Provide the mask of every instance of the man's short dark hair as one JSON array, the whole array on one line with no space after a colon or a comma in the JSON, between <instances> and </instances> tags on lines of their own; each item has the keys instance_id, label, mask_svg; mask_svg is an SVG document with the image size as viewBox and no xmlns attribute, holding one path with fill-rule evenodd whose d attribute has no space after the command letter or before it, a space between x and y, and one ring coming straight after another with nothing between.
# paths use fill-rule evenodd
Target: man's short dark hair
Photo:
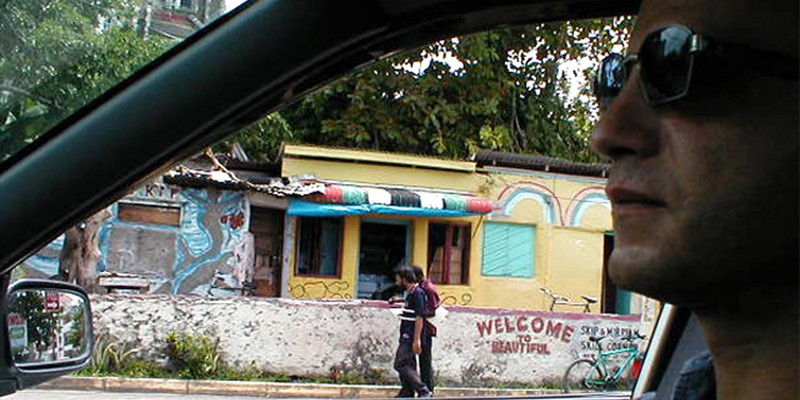
<instances>
[{"instance_id":1,"label":"man's short dark hair","mask_svg":"<svg viewBox=\"0 0 800 400\"><path fill-rule=\"evenodd\" d=\"M403 280L414 283L418 282L415 274L411 267L403 266L395 270L395 274Z\"/></svg>"},{"instance_id":2,"label":"man's short dark hair","mask_svg":"<svg viewBox=\"0 0 800 400\"><path fill-rule=\"evenodd\" d=\"M421 282L425 279L425 275L423 270L421 266L415 265L413 265L409 268L411 268L415 275L417 282Z\"/></svg>"}]
</instances>

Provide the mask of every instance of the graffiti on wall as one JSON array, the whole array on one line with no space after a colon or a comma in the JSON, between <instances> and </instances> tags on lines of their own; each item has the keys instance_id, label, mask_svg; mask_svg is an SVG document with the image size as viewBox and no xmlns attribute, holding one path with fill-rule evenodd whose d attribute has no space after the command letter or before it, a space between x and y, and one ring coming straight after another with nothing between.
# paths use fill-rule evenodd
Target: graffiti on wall
<instances>
[{"instance_id":1,"label":"graffiti on wall","mask_svg":"<svg viewBox=\"0 0 800 400\"><path fill-rule=\"evenodd\" d=\"M492 353L522 353L550 355L549 342L544 338L549 338L566 343L571 343L575 328L555 319L538 316L519 315L515 316L503 316L476 322L477 329L481 338L489 338Z\"/></svg>"},{"instance_id":2,"label":"graffiti on wall","mask_svg":"<svg viewBox=\"0 0 800 400\"><path fill-rule=\"evenodd\" d=\"M473 298L472 293L463 293L459 296L455 293L451 293L444 291L440 294L441 302L444 306L460 305L464 306L467 305L471 305Z\"/></svg>"},{"instance_id":3,"label":"graffiti on wall","mask_svg":"<svg viewBox=\"0 0 800 400\"><path fill-rule=\"evenodd\" d=\"M323 298L346 299L352 299L352 296L349 283L345 281L313 281L301 282L296 284L292 284L290 288L290 293L293 298Z\"/></svg>"},{"instance_id":4,"label":"graffiti on wall","mask_svg":"<svg viewBox=\"0 0 800 400\"><path fill-rule=\"evenodd\" d=\"M168 185L158 182L153 182L141 186L130 193L129 198L138 198L152 200L175 201L179 201L179 195L183 189L177 186Z\"/></svg>"},{"instance_id":5,"label":"graffiti on wall","mask_svg":"<svg viewBox=\"0 0 800 400\"><path fill-rule=\"evenodd\" d=\"M549 356L566 347L574 359L586 358L596 354L600 349L598 342L590 339L602 337L602 350L616 350L634 347L639 344L634 337L639 333L640 323L636 319L616 321L570 319L561 317L559 313L525 313L498 315L475 322L475 328L479 338L483 344L491 349L491 353L500 355L527 354L542 356Z\"/></svg>"}]
</instances>

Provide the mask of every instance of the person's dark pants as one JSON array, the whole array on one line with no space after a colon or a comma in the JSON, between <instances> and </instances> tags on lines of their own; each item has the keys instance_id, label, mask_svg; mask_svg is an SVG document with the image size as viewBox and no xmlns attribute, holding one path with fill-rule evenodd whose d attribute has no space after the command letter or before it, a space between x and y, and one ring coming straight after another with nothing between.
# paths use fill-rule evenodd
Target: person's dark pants
<instances>
[{"instance_id":1,"label":"person's dark pants","mask_svg":"<svg viewBox=\"0 0 800 400\"><path fill-rule=\"evenodd\" d=\"M432 393L434 391L434 372L432 362L432 346L433 338L426 334L422 341L422 352L419 356L419 362L420 376L422 381Z\"/></svg>"},{"instance_id":2,"label":"person's dark pants","mask_svg":"<svg viewBox=\"0 0 800 400\"><path fill-rule=\"evenodd\" d=\"M401 385L401 390L397 397L413 397L416 392L421 395L430 391L422 381L417 370L417 364L416 355L413 351L412 342L404 340L399 343L395 358L394 367L399 374Z\"/></svg>"}]
</instances>

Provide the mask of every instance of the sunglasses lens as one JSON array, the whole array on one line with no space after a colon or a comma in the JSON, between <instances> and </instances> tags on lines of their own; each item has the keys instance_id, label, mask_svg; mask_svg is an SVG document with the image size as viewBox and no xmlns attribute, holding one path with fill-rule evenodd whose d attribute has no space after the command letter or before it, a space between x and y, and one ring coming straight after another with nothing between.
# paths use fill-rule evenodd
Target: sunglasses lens
<instances>
[{"instance_id":1,"label":"sunglasses lens","mask_svg":"<svg viewBox=\"0 0 800 400\"><path fill-rule=\"evenodd\" d=\"M593 93L605 108L606 108L613 98L617 96L622 89L627 79L626 69L624 63L624 58L621 54L612 53L601 61L600 66L595 77Z\"/></svg>"},{"instance_id":2,"label":"sunglasses lens","mask_svg":"<svg viewBox=\"0 0 800 400\"><path fill-rule=\"evenodd\" d=\"M687 93L692 66L692 61L690 56L692 31L685 27L679 26L670 26L648 36L642 44L639 56L641 65L642 80L648 100L653 103L665 102L682 97Z\"/></svg>"}]
</instances>

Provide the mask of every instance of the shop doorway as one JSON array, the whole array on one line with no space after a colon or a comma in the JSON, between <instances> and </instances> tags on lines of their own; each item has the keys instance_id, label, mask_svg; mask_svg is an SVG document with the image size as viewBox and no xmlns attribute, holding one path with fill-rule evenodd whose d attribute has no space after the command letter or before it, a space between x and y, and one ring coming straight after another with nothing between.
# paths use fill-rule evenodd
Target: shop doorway
<instances>
[{"instance_id":1,"label":"shop doorway","mask_svg":"<svg viewBox=\"0 0 800 400\"><path fill-rule=\"evenodd\" d=\"M280 297L281 279L281 264L283 225L283 211L257 207L251 207L250 230L254 237L254 273L253 280L256 288L255 295L261 297Z\"/></svg>"},{"instance_id":2,"label":"shop doorway","mask_svg":"<svg viewBox=\"0 0 800 400\"><path fill-rule=\"evenodd\" d=\"M393 271L398 265L406 264L410 256L410 221L381 220L362 220L358 272L358 285L357 292L358 298L367 299L382 299L382 293L394 285Z\"/></svg>"}]
</instances>

